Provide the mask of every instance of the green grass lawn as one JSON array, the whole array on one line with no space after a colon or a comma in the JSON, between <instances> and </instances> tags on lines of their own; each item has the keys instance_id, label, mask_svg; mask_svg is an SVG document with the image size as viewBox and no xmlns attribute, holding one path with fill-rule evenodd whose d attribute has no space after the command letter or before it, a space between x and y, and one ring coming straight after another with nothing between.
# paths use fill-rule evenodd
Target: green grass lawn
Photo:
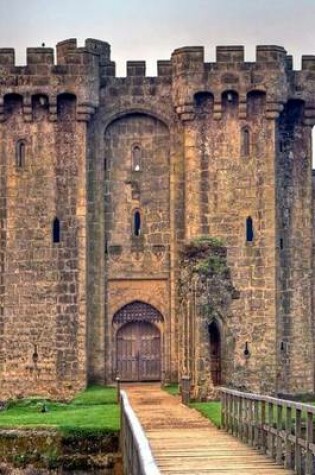
<instances>
[{"instance_id":1,"label":"green grass lawn","mask_svg":"<svg viewBox=\"0 0 315 475\"><path fill-rule=\"evenodd\" d=\"M177 384L170 384L163 386L163 389L167 392L172 395L179 395L179 385Z\"/></svg>"},{"instance_id":2,"label":"green grass lawn","mask_svg":"<svg viewBox=\"0 0 315 475\"><path fill-rule=\"evenodd\" d=\"M54 428L66 433L81 433L79 432L92 433L111 432L119 430L119 407L116 403L116 389L107 387L97 386L91 386L84 391L80 393L68 404L34 398L13 401L8 404L6 409L0 412L0 428ZM44 403L48 412L42 412Z\"/></svg>"},{"instance_id":3,"label":"green grass lawn","mask_svg":"<svg viewBox=\"0 0 315 475\"><path fill-rule=\"evenodd\" d=\"M192 403L189 405L197 410L203 415L209 419L218 427L220 427L221 421L221 402L219 401L213 401L209 402L198 402Z\"/></svg>"}]
</instances>

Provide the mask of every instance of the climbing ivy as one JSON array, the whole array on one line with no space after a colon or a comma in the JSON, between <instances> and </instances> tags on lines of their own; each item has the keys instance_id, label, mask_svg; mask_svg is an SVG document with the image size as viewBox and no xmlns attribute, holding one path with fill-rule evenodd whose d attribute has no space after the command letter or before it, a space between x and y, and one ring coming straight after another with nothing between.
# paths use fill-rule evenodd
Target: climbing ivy
<instances>
[{"instance_id":1,"label":"climbing ivy","mask_svg":"<svg viewBox=\"0 0 315 475\"><path fill-rule=\"evenodd\" d=\"M190 268L192 272L205 277L211 277L215 275L221 275L229 270L226 263L226 249L223 240L216 237L206 236L199 236L185 244L183 255L183 260Z\"/></svg>"},{"instance_id":2,"label":"climbing ivy","mask_svg":"<svg viewBox=\"0 0 315 475\"><path fill-rule=\"evenodd\" d=\"M221 274L228 270L225 261L221 256L213 255L200 260L194 265L192 270L200 275L207 277L211 277L215 274Z\"/></svg>"}]
</instances>

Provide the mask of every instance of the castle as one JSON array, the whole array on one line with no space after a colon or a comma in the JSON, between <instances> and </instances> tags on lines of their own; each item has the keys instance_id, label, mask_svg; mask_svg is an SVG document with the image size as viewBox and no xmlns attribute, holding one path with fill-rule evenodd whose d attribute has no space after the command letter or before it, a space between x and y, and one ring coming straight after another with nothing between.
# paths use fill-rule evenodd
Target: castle
<instances>
[{"instance_id":1,"label":"castle","mask_svg":"<svg viewBox=\"0 0 315 475\"><path fill-rule=\"evenodd\" d=\"M314 393L314 232L311 135L315 119L315 56L303 56L301 71L293 70L291 57L280 46L257 46L255 62L245 62L243 46L217 46L215 63L205 63L203 47L186 47L175 50L170 61L158 61L158 77L146 77L144 61L128 61L126 77L116 77L108 43L88 38L80 48L74 38L57 44L57 62L52 48L27 48L27 66L15 67L14 49L0 49L0 399L33 394L67 398L91 382L112 383L118 375L122 381L176 381L183 375L189 375L196 397L208 397L219 384L256 392L293 394Z\"/></svg>"}]
</instances>

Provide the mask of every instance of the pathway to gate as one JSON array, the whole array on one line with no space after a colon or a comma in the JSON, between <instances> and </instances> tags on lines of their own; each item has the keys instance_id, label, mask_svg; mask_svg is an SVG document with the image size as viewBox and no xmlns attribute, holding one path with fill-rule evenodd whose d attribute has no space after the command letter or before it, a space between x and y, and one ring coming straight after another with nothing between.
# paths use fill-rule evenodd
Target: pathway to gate
<instances>
[{"instance_id":1,"label":"pathway to gate","mask_svg":"<svg viewBox=\"0 0 315 475\"><path fill-rule=\"evenodd\" d=\"M150 444L154 458L162 474L177 475L201 475L205 474L220 475L290 475L295 473L280 467L270 459L247 446L232 436L218 429L209 421L202 416L195 410L182 405L180 398L169 395L157 385L127 385L123 388L127 393L131 405L142 425Z\"/></svg>"}]
</instances>

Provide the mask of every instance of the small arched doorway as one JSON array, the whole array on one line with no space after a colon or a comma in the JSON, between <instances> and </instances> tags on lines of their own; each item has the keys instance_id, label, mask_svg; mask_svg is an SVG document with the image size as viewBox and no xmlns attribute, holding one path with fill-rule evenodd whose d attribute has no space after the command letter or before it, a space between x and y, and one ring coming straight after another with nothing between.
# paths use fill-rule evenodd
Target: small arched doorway
<instances>
[{"instance_id":1,"label":"small arched doorway","mask_svg":"<svg viewBox=\"0 0 315 475\"><path fill-rule=\"evenodd\" d=\"M116 335L116 372L122 381L159 381L161 378L162 344L160 327L163 322L161 314L152 306L142 302L134 302L127 305L115 314L113 321L114 326L118 327Z\"/></svg>"},{"instance_id":2,"label":"small arched doorway","mask_svg":"<svg viewBox=\"0 0 315 475\"><path fill-rule=\"evenodd\" d=\"M212 381L214 386L219 386L221 383L221 337L220 330L216 321L215 320L210 323L208 328L209 330L210 355L210 364Z\"/></svg>"}]
</instances>

